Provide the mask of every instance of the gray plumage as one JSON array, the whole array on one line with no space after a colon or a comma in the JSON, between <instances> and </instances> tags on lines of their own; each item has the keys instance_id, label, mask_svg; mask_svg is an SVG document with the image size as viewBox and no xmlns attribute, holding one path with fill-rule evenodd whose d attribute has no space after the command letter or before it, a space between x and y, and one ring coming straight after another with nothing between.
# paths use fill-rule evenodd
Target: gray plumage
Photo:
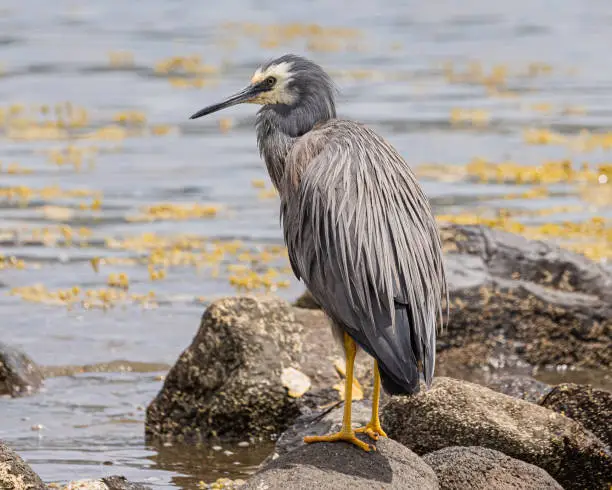
<instances>
[{"instance_id":1,"label":"gray plumage","mask_svg":"<svg viewBox=\"0 0 612 490\"><path fill-rule=\"evenodd\" d=\"M448 295L439 233L427 199L409 166L392 146L370 129L353 121L336 119L333 82L317 64L298 56L286 55L262 67L263 73L272 65L289 64L289 80L283 90L291 103L265 104L258 113L256 122L258 146L272 180L280 195L283 230L292 268L296 276L302 279L323 310L329 315L338 331L345 331L366 351L378 361L383 387L392 394L415 393L419 388L419 371L423 372L428 386L433 377L437 326L443 324L442 298Z\"/></svg>"}]
</instances>

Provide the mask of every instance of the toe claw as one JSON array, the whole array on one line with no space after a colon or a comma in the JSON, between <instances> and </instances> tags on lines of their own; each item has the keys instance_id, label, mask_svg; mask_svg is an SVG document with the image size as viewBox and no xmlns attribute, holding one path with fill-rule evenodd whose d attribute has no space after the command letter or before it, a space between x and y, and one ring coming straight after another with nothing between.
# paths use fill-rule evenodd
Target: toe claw
<instances>
[{"instance_id":1,"label":"toe claw","mask_svg":"<svg viewBox=\"0 0 612 490\"><path fill-rule=\"evenodd\" d=\"M369 437L374 440L378 440L380 436L384 437L388 437L381 427L377 424L368 423L366 426L356 429L355 432L360 433L365 433Z\"/></svg>"},{"instance_id":2,"label":"toe claw","mask_svg":"<svg viewBox=\"0 0 612 490\"><path fill-rule=\"evenodd\" d=\"M378 440L378 434L373 431L368 427L362 427L355 430L356 433L361 433L365 434L370 438L374 440Z\"/></svg>"}]
</instances>

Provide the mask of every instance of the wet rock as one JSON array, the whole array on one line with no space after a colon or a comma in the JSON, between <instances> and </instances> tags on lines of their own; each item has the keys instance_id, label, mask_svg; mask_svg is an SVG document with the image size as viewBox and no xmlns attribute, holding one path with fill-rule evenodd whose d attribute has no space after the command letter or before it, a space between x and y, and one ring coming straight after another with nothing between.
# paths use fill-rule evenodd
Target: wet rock
<instances>
[{"instance_id":1,"label":"wet rock","mask_svg":"<svg viewBox=\"0 0 612 490\"><path fill-rule=\"evenodd\" d=\"M564 490L545 470L531 464L510 457L498 451L481 447L449 447L425 455L423 459L435 472L438 478L441 490L508 490L512 489L531 490Z\"/></svg>"},{"instance_id":2,"label":"wet rock","mask_svg":"<svg viewBox=\"0 0 612 490\"><path fill-rule=\"evenodd\" d=\"M69 482L68 484L62 487L61 486L62 490L108 490L108 487L101 480L93 479L83 479Z\"/></svg>"},{"instance_id":3,"label":"wet rock","mask_svg":"<svg viewBox=\"0 0 612 490\"><path fill-rule=\"evenodd\" d=\"M333 361L341 357L341 352L334 341L325 315L320 311L299 309L278 298L270 297L242 296L222 299L212 304L203 315L200 327L192 343L181 355L166 377L164 386L147 410L146 433L149 438L175 439L188 441L216 437L232 440L243 440L247 438L264 438L280 434L299 416L339 398L339 391L331 389L340 379ZM298 398L289 395L291 390L283 382L288 368L292 368L306 375L310 381L308 392ZM355 370L363 384L371 378L371 361L363 353Z\"/></svg>"},{"instance_id":4,"label":"wet rock","mask_svg":"<svg viewBox=\"0 0 612 490\"><path fill-rule=\"evenodd\" d=\"M540 402L542 406L558 412L579 422L601 439L607 446L612 447L612 392L596 389L589 385L581 385L569 383L564 383L553 388Z\"/></svg>"},{"instance_id":5,"label":"wet rock","mask_svg":"<svg viewBox=\"0 0 612 490\"><path fill-rule=\"evenodd\" d=\"M522 399L534 403L538 403L545 395L549 393L553 387L530 376L518 375L507 375L499 377L490 380L487 386L496 391L512 397Z\"/></svg>"},{"instance_id":6,"label":"wet rock","mask_svg":"<svg viewBox=\"0 0 612 490\"><path fill-rule=\"evenodd\" d=\"M474 342L456 347L451 347L437 352L436 359L436 374L442 376L449 376L453 374L457 366L461 366L464 372L469 372L487 366L489 360L493 355L493 346L478 342ZM445 331L439 335L446 336Z\"/></svg>"},{"instance_id":7,"label":"wet rock","mask_svg":"<svg viewBox=\"0 0 612 490\"><path fill-rule=\"evenodd\" d=\"M200 482L199 488L203 490L221 490L219 489L228 490L232 490L242 488L246 481L241 479L232 480L227 478L219 478L214 482L209 484L205 484L203 487Z\"/></svg>"},{"instance_id":8,"label":"wet rock","mask_svg":"<svg viewBox=\"0 0 612 490\"><path fill-rule=\"evenodd\" d=\"M111 476L100 479L80 480L69 482L62 490L152 490L151 487L142 485L142 484L130 482L123 476Z\"/></svg>"},{"instance_id":9,"label":"wet rock","mask_svg":"<svg viewBox=\"0 0 612 490\"><path fill-rule=\"evenodd\" d=\"M114 360L114 361L83 365L70 365L44 366L40 368L46 378L64 376L72 376L84 373L102 373L125 372L143 373L167 371L171 367L164 363L156 363L120 360Z\"/></svg>"},{"instance_id":10,"label":"wet rock","mask_svg":"<svg viewBox=\"0 0 612 490\"><path fill-rule=\"evenodd\" d=\"M145 486L137 483L129 482L125 477L121 476L109 476L111 477L106 477L101 480L107 486L109 490L151 490L151 487Z\"/></svg>"},{"instance_id":11,"label":"wet rock","mask_svg":"<svg viewBox=\"0 0 612 490\"><path fill-rule=\"evenodd\" d=\"M501 389L504 383L503 378L517 378L516 383L520 383L519 379L530 379L537 369L526 362L508 348L503 340L494 342L473 343L458 347L443 350L437 353L436 362L436 376L446 376L464 380L491 387L495 390L498 385Z\"/></svg>"},{"instance_id":12,"label":"wet rock","mask_svg":"<svg viewBox=\"0 0 612 490\"><path fill-rule=\"evenodd\" d=\"M583 367L608 368L612 366L612 351L609 340L612 333L612 275L602 267L582 256L541 241L528 240L520 236L479 226L450 226L441 229L449 278L450 298L450 318L448 328L438 339L438 350L444 350L476 343L488 348L502 342L512 352L533 366L557 365L570 365Z\"/></svg>"},{"instance_id":13,"label":"wet rock","mask_svg":"<svg viewBox=\"0 0 612 490\"><path fill-rule=\"evenodd\" d=\"M376 451L366 452L352 445L343 442L333 443L319 443L302 446L281 456L267 464L252 477L242 489L247 490L279 490L283 489L302 490L363 490L380 489L427 490L439 488L435 473L424 461L406 447L390 439L382 438L376 442ZM372 442L364 436L363 441Z\"/></svg>"},{"instance_id":14,"label":"wet rock","mask_svg":"<svg viewBox=\"0 0 612 490\"><path fill-rule=\"evenodd\" d=\"M37 392L43 384L43 376L38 366L23 352L0 341L0 395L9 395L13 397L25 396Z\"/></svg>"},{"instance_id":15,"label":"wet rock","mask_svg":"<svg viewBox=\"0 0 612 490\"><path fill-rule=\"evenodd\" d=\"M20 456L10 448L0 441L0 489L7 490L44 490L46 487L40 478Z\"/></svg>"},{"instance_id":16,"label":"wet rock","mask_svg":"<svg viewBox=\"0 0 612 490\"><path fill-rule=\"evenodd\" d=\"M301 416L296 420L294 424L283 433L276 442L275 451L271 457L274 458L278 455L282 455L304 445L303 438L310 435L323 435L339 431L342 424L343 412L343 403L339 403L329 409ZM356 427L365 425L370 420L371 414L371 404L367 401L360 401L352 403L352 425Z\"/></svg>"},{"instance_id":17,"label":"wet rock","mask_svg":"<svg viewBox=\"0 0 612 490\"><path fill-rule=\"evenodd\" d=\"M500 451L507 455L538 466L544 469L564 487L591 490L607 488L606 483L612 480L612 459L609 451L603 443L580 424L543 407L496 392L479 385L447 378L437 378L429 392L423 389L419 395L408 397L393 397L382 409L382 424L389 436L406 445L418 454L425 454L450 446L482 446Z\"/></svg>"}]
</instances>

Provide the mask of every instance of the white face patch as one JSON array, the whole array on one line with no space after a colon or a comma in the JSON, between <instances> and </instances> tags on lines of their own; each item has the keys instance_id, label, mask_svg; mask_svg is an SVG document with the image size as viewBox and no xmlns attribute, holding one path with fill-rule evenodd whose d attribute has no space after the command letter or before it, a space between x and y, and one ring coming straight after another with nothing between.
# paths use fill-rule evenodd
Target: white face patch
<instances>
[{"instance_id":1,"label":"white face patch","mask_svg":"<svg viewBox=\"0 0 612 490\"><path fill-rule=\"evenodd\" d=\"M248 102L262 105L269 104L286 104L290 105L294 103L295 98L289 91L287 86L291 79L291 69L293 64L290 62L283 62L278 64L272 65L265 70L260 67L255 72L251 80L252 84L258 83L266 79L267 77L272 76L277 80L272 90L259 94Z\"/></svg>"}]
</instances>

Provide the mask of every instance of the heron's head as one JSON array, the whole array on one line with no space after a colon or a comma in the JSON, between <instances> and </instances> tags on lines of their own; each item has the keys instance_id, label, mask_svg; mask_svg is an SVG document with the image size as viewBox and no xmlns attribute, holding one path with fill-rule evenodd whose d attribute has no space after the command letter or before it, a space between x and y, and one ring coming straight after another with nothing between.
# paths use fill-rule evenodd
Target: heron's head
<instances>
[{"instance_id":1,"label":"heron's head","mask_svg":"<svg viewBox=\"0 0 612 490\"><path fill-rule=\"evenodd\" d=\"M297 55L287 54L260 66L254 73L248 86L221 102L207 107L192 115L190 119L195 119L241 103L250 103L273 107L285 113L300 107L319 112L326 112L327 118L335 117L335 108L334 99L335 89L331 79L320 66L313 62Z\"/></svg>"}]
</instances>

